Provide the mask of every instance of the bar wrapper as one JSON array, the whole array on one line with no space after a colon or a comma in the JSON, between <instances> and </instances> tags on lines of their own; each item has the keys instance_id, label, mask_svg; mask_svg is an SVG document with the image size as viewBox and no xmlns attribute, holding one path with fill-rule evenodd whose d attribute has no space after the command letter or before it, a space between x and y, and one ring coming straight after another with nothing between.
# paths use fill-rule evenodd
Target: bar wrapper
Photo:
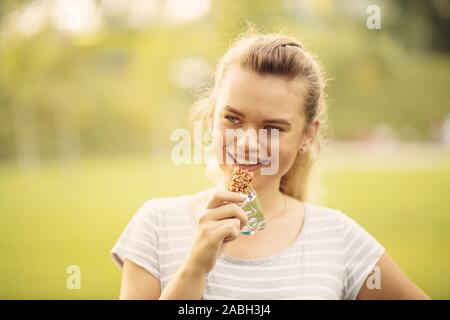
<instances>
[{"instance_id":1,"label":"bar wrapper","mask_svg":"<svg viewBox=\"0 0 450 320\"><path fill-rule=\"evenodd\" d=\"M257 196L256 191L252 189L248 197L245 201L242 207L248 217L248 223L241 229L241 234L249 235L253 235L256 231L260 231L265 229L266 225L265 217L264 217L260 203Z\"/></svg>"},{"instance_id":2,"label":"bar wrapper","mask_svg":"<svg viewBox=\"0 0 450 320\"><path fill-rule=\"evenodd\" d=\"M260 231L265 229L266 224L261 205L258 199L256 191L252 188L253 178L253 174L247 170L236 166L233 171L233 174L231 184L229 188L230 191L243 193L248 195L247 199L244 202L241 206L248 217L248 222L241 230L241 234L248 235L252 235L256 233L254 232Z\"/></svg>"}]
</instances>

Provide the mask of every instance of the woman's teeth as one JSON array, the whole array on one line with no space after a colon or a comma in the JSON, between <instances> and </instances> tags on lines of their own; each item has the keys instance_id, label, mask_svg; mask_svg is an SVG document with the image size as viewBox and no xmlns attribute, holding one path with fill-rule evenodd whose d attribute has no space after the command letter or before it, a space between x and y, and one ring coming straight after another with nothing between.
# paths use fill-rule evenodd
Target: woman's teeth
<instances>
[{"instance_id":1,"label":"woman's teeth","mask_svg":"<svg viewBox=\"0 0 450 320\"><path fill-rule=\"evenodd\" d=\"M238 162L234 157L233 159L236 164L247 165L260 165L260 164L264 165L270 163L270 160L266 160L254 161L244 161Z\"/></svg>"},{"instance_id":2,"label":"woman's teeth","mask_svg":"<svg viewBox=\"0 0 450 320\"><path fill-rule=\"evenodd\" d=\"M269 159L265 159L258 161L244 161L238 162L236 158L234 157L229 153L228 152L228 156L234 161L234 164L242 165L247 166L260 165L260 164L264 165L270 163L270 161Z\"/></svg>"},{"instance_id":3,"label":"woman's teeth","mask_svg":"<svg viewBox=\"0 0 450 320\"><path fill-rule=\"evenodd\" d=\"M261 162L247 161L242 161L244 162L239 162L239 164L248 165L253 165L258 164Z\"/></svg>"}]
</instances>

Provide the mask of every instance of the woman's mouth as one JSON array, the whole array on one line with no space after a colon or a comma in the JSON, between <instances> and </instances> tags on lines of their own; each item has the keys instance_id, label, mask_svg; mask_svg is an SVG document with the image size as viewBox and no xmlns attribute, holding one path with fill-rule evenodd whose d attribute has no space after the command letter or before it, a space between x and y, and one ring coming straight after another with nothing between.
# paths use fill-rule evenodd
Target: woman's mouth
<instances>
[{"instance_id":1,"label":"woman's mouth","mask_svg":"<svg viewBox=\"0 0 450 320\"><path fill-rule=\"evenodd\" d=\"M263 161L250 161L246 160L238 162L236 158L234 158L228 151L227 153L228 157L233 160L233 165L237 166L243 169L245 169L249 171L254 171L260 168L265 164L269 163L270 162L269 160Z\"/></svg>"}]
</instances>

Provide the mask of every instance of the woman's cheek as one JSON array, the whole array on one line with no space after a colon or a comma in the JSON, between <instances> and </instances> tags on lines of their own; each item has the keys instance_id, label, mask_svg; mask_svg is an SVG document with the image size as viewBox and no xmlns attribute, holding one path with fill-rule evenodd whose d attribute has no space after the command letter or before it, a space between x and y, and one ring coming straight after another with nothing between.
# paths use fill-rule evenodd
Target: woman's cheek
<instances>
[{"instance_id":1,"label":"woman's cheek","mask_svg":"<svg viewBox=\"0 0 450 320\"><path fill-rule=\"evenodd\" d=\"M231 164L227 164L227 162L226 147L225 149L226 143L225 130L220 129L216 127L217 128L215 132L213 134L213 140L212 138L213 146L213 153L217 162L219 167L223 174L227 175L231 175L232 169L230 169Z\"/></svg>"},{"instance_id":2,"label":"woman's cheek","mask_svg":"<svg viewBox=\"0 0 450 320\"><path fill-rule=\"evenodd\" d=\"M281 162L280 167L281 170L283 175L289 170L295 159L295 153L293 156L292 152L286 152L284 153L283 153Z\"/></svg>"},{"instance_id":3,"label":"woman's cheek","mask_svg":"<svg viewBox=\"0 0 450 320\"><path fill-rule=\"evenodd\" d=\"M287 173L294 162L297 155L296 149L297 151L296 143L295 143L289 139L280 139L279 158L279 172L282 176L283 175Z\"/></svg>"},{"instance_id":4,"label":"woman's cheek","mask_svg":"<svg viewBox=\"0 0 450 320\"><path fill-rule=\"evenodd\" d=\"M225 155L225 150L224 145L225 147L225 142L223 136L224 135L218 134L216 133L213 138L213 148L214 152L217 162L221 165L225 163L225 159L226 153Z\"/></svg>"}]
</instances>

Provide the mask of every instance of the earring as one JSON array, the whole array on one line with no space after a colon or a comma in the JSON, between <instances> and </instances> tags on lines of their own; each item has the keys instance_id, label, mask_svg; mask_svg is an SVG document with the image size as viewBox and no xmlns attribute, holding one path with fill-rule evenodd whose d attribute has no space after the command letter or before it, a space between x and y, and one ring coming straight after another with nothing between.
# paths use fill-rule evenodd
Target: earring
<instances>
[{"instance_id":1,"label":"earring","mask_svg":"<svg viewBox=\"0 0 450 320\"><path fill-rule=\"evenodd\" d=\"M302 144L302 147L300 148L300 152L302 152L302 153L306 151L306 144Z\"/></svg>"}]
</instances>

